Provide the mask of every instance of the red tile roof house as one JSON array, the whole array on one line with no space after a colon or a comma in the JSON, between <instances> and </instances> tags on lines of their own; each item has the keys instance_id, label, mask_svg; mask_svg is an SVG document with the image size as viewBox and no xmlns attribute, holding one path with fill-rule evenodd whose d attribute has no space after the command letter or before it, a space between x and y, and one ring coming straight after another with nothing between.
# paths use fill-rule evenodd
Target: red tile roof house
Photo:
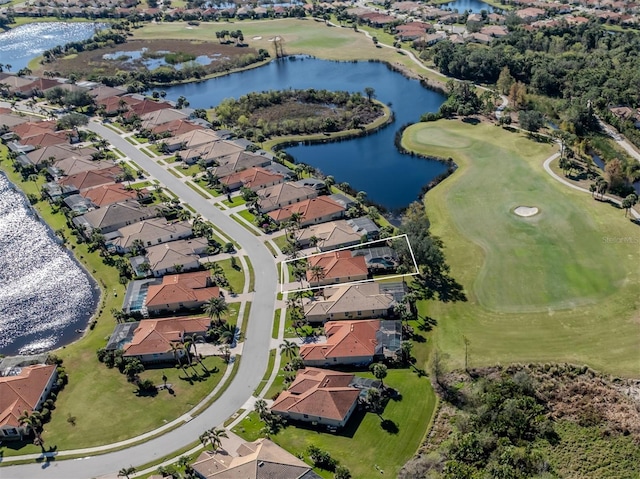
<instances>
[{"instance_id":1,"label":"red tile roof house","mask_svg":"<svg viewBox=\"0 0 640 479\"><path fill-rule=\"evenodd\" d=\"M21 368L17 374L7 375L0 377L0 441L9 440L21 440L30 433L29 426L20 425L19 418L25 411L31 412L39 410L51 391L57 378L56 365L34 365Z\"/></svg>"},{"instance_id":2,"label":"red tile roof house","mask_svg":"<svg viewBox=\"0 0 640 479\"><path fill-rule=\"evenodd\" d=\"M185 337L194 334L204 336L209 328L210 322L209 317L197 317L195 318L182 318L150 319L141 321L135 330L132 340L123 346L123 356L138 358L142 363L165 362L175 361L176 357L172 346L181 343ZM182 352L177 353L182 357L186 353Z\"/></svg>"},{"instance_id":3,"label":"red tile roof house","mask_svg":"<svg viewBox=\"0 0 640 479\"><path fill-rule=\"evenodd\" d=\"M115 184L117 177L123 173L123 170L117 166L111 167L99 170L91 170L68 176L58 182L62 185L74 186L81 192L104 185Z\"/></svg>"},{"instance_id":4,"label":"red tile roof house","mask_svg":"<svg viewBox=\"0 0 640 479\"><path fill-rule=\"evenodd\" d=\"M278 224L288 221L294 213L299 213L301 217L300 227L310 226L309 225L322 223L344 217L345 211L344 207L326 196L319 197L305 200L268 213L268 216Z\"/></svg>"},{"instance_id":5,"label":"red tile roof house","mask_svg":"<svg viewBox=\"0 0 640 479\"><path fill-rule=\"evenodd\" d=\"M354 378L353 374L338 372L309 367L298 371L295 379L288 389L279 395L270 408L271 412L278 414L289 419L340 428L345 426L358 404L360 389L350 386Z\"/></svg>"},{"instance_id":6,"label":"red tile roof house","mask_svg":"<svg viewBox=\"0 0 640 479\"><path fill-rule=\"evenodd\" d=\"M309 267L307 274L307 280L312 287L364 280L368 279L368 270L364 256L359 256L353 257L350 251L339 251L313 256L308 259ZM320 277L316 277L310 269L318 265L323 268L323 273Z\"/></svg>"},{"instance_id":7,"label":"red tile roof house","mask_svg":"<svg viewBox=\"0 0 640 479\"><path fill-rule=\"evenodd\" d=\"M164 276L161 283L149 285L147 295L145 301L145 306L149 314L160 314L166 312L173 312L182 309L193 309L201 307L213 297L220 297L220 289L216 286L212 286L211 276L209 271L197 271L194 272Z\"/></svg>"},{"instance_id":8,"label":"red tile roof house","mask_svg":"<svg viewBox=\"0 0 640 479\"><path fill-rule=\"evenodd\" d=\"M284 176L279 174L273 173L260 167L252 167L245 170L234 173L221 179L220 182L227 185L230 190L236 190L242 187L248 188L254 191L279 184L284 182Z\"/></svg>"},{"instance_id":9,"label":"red tile roof house","mask_svg":"<svg viewBox=\"0 0 640 479\"><path fill-rule=\"evenodd\" d=\"M317 367L336 365L365 365L371 363L376 355L377 345L376 335L380 327L380 320L335 321L327 322L324 327L327 339L325 343L316 343L301 345L299 355L303 359L305 366L319 366Z\"/></svg>"},{"instance_id":10,"label":"red tile roof house","mask_svg":"<svg viewBox=\"0 0 640 479\"><path fill-rule=\"evenodd\" d=\"M81 195L90 200L96 205L100 207L119 202L125 201L129 199L134 199L141 200L149 196L149 191L143 188L142 190L128 189L121 183L113 184L104 185L88 190Z\"/></svg>"}]
</instances>

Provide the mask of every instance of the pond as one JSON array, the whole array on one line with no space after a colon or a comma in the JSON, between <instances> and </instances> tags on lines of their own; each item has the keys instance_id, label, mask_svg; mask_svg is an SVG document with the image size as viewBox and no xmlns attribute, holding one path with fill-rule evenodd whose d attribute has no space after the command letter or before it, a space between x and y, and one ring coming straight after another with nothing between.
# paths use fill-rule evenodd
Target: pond
<instances>
[{"instance_id":1,"label":"pond","mask_svg":"<svg viewBox=\"0 0 640 479\"><path fill-rule=\"evenodd\" d=\"M81 268L68 250L60 246L51 230L34 216L22 194L18 193L4 175L0 173L0 353L6 355L35 353L50 350L70 342L80 336L77 330L85 330L88 320L95 310L100 291L85 270Z\"/></svg>"},{"instance_id":2,"label":"pond","mask_svg":"<svg viewBox=\"0 0 640 479\"><path fill-rule=\"evenodd\" d=\"M90 38L96 30L105 27L103 23L81 22L66 23L62 22L43 22L22 25L0 34L0 62L3 66L7 64L11 65L11 71L15 72L27 66L30 60L41 55L44 51L59 45L63 45L72 41L80 41Z\"/></svg>"},{"instance_id":3,"label":"pond","mask_svg":"<svg viewBox=\"0 0 640 479\"><path fill-rule=\"evenodd\" d=\"M186 97L193 108L209 108L216 105L225 98L232 97L237 98L249 92L291 88L298 89L314 88L332 90L363 91L366 86L374 88L377 99L391 106L395 116L394 123L368 136L339 142L289 147L287 151L299 162L307 163L334 177L338 183L347 182L355 189L365 191L370 200L392 210L403 208L418 198L423 186L446 170L446 166L441 162L403 155L394 146L394 136L403 124L416 122L423 113L437 111L445 99L442 94L423 88L418 81L408 79L379 62L335 62L306 57L296 56L274 61L265 66L201 82L166 88L167 98L175 100L180 96Z\"/></svg>"},{"instance_id":4,"label":"pond","mask_svg":"<svg viewBox=\"0 0 640 479\"><path fill-rule=\"evenodd\" d=\"M494 11L494 7L480 0L456 0L456 1L440 5L440 8L447 9L456 10L460 13L467 11L474 13L479 13L484 10L490 13Z\"/></svg>"}]
</instances>

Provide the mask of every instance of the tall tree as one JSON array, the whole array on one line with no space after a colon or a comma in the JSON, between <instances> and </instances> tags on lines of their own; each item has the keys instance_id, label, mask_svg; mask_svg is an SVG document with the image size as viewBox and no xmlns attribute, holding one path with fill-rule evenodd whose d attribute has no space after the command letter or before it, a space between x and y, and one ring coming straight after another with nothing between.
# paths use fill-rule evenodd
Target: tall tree
<instances>
[{"instance_id":1,"label":"tall tree","mask_svg":"<svg viewBox=\"0 0 640 479\"><path fill-rule=\"evenodd\" d=\"M388 373L387 366L381 363L374 363L370 368L373 374L376 379L380 380L381 383L383 387L385 387L383 381L386 377Z\"/></svg>"},{"instance_id":2,"label":"tall tree","mask_svg":"<svg viewBox=\"0 0 640 479\"><path fill-rule=\"evenodd\" d=\"M220 297L213 297L206 303L204 311L210 319L215 320L216 323L220 324L222 315L228 311L228 306L224 298Z\"/></svg>"},{"instance_id":3,"label":"tall tree","mask_svg":"<svg viewBox=\"0 0 640 479\"><path fill-rule=\"evenodd\" d=\"M295 342L285 339L281 345L280 343L281 354L285 356L291 360L298 355L299 347Z\"/></svg>"}]
</instances>

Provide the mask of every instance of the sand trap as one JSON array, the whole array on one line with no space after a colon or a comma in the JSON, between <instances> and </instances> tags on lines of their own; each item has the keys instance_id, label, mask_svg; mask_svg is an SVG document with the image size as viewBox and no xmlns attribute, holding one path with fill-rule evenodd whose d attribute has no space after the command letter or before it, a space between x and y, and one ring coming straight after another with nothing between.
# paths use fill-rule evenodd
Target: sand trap
<instances>
[{"instance_id":1,"label":"sand trap","mask_svg":"<svg viewBox=\"0 0 640 479\"><path fill-rule=\"evenodd\" d=\"M262 36L255 36L251 39L256 40L261 40L262 38Z\"/></svg>"},{"instance_id":2,"label":"sand trap","mask_svg":"<svg viewBox=\"0 0 640 479\"><path fill-rule=\"evenodd\" d=\"M534 207L520 206L516 208L515 207L514 213L519 216L524 217L530 217L535 215L539 212L538 208Z\"/></svg>"}]
</instances>

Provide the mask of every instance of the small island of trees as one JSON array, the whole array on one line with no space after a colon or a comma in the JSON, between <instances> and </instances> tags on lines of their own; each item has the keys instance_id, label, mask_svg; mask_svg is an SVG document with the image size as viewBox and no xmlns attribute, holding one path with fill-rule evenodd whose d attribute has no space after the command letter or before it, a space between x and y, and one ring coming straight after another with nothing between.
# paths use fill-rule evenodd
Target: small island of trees
<instances>
[{"instance_id":1,"label":"small island of trees","mask_svg":"<svg viewBox=\"0 0 640 479\"><path fill-rule=\"evenodd\" d=\"M224 99L215 109L215 114L219 123L238 130L238 134L250 138L266 138L276 136L317 133L322 132L335 132L364 127L383 115L384 111L382 104L373 100L375 92L370 88L365 90L366 96L358 92L354 93L313 89L299 90L270 91L258 93L250 93L237 99Z\"/></svg>"}]
</instances>

